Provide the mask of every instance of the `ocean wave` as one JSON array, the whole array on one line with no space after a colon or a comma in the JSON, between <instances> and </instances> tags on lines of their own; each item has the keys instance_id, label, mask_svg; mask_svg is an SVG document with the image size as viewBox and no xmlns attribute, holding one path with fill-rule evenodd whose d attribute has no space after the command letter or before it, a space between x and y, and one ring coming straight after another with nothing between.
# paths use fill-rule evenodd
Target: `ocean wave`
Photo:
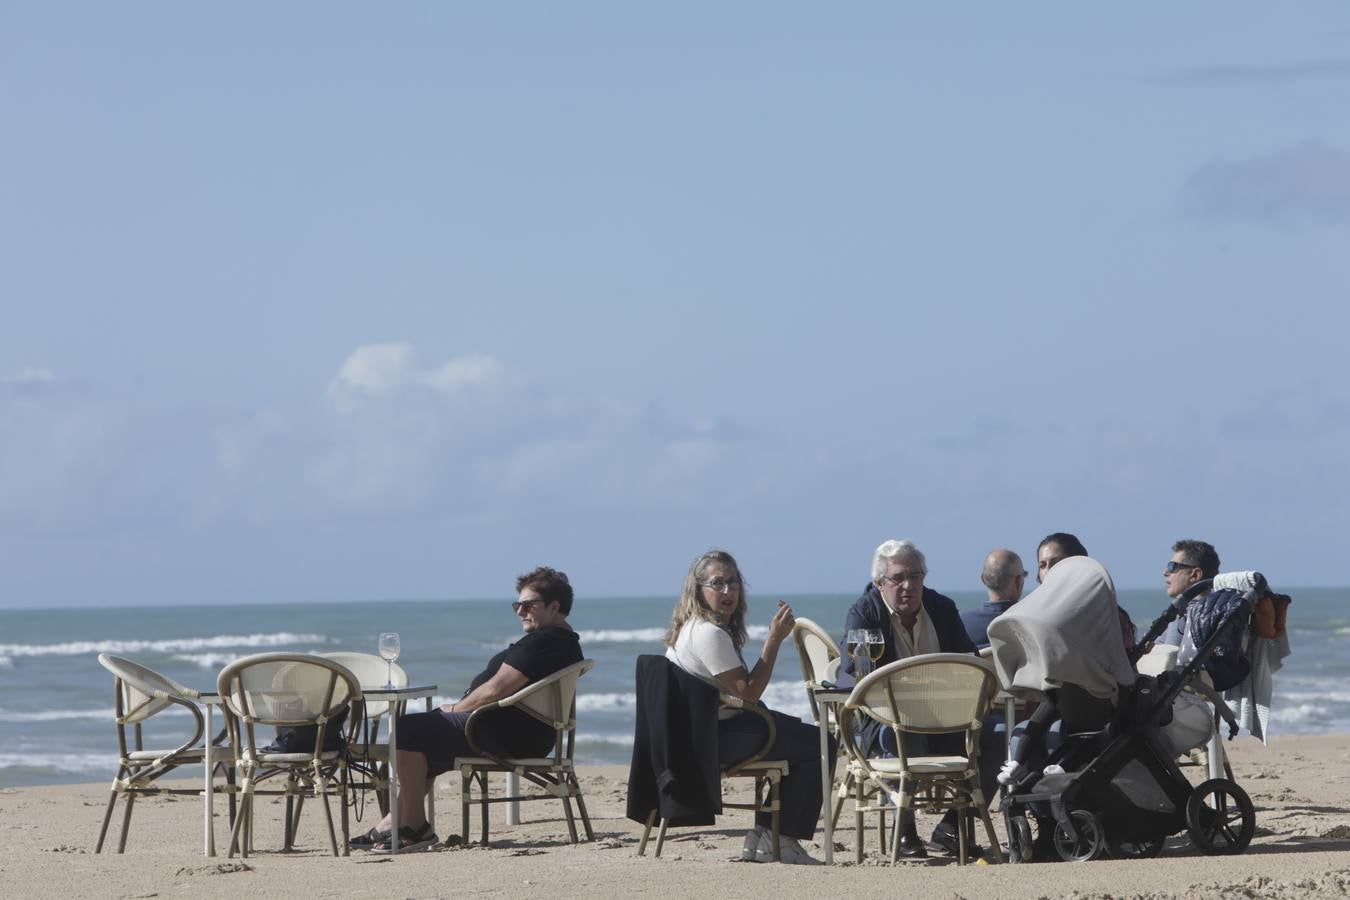
<instances>
[{"instance_id":1,"label":"ocean wave","mask_svg":"<svg viewBox=\"0 0 1350 900\"><path fill-rule=\"evenodd\" d=\"M630 643L634 642L649 643L658 643L663 641L666 633L666 628L649 627L651 628L620 629L582 630L578 632L578 636L583 645L587 643Z\"/></svg>"},{"instance_id":2,"label":"ocean wave","mask_svg":"<svg viewBox=\"0 0 1350 900\"><path fill-rule=\"evenodd\" d=\"M631 747L634 743L634 735L614 734L592 734L584 733L579 730L577 737L577 745L588 744L605 744Z\"/></svg>"},{"instance_id":3,"label":"ocean wave","mask_svg":"<svg viewBox=\"0 0 1350 900\"><path fill-rule=\"evenodd\" d=\"M1350 715L1344 705L1334 703L1329 706L1325 704L1313 702L1271 708L1271 734L1314 734L1350 731Z\"/></svg>"},{"instance_id":4,"label":"ocean wave","mask_svg":"<svg viewBox=\"0 0 1350 900\"><path fill-rule=\"evenodd\" d=\"M1318 690L1309 692L1291 691L1279 691L1275 696L1276 703L1289 702L1304 704L1312 702L1350 703L1350 691Z\"/></svg>"},{"instance_id":5,"label":"ocean wave","mask_svg":"<svg viewBox=\"0 0 1350 900\"><path fill-rule=\"evenodd\" d=\"M0 708L0 722L42 722L68 720L102 720L111 722L114 716L114 712L111 708L93 709L46 710L26 712L22 711L13 711Z\"/></svg>"},{"instance_id":6,"label":"ocean wave","mask_svg":"<svg viewBox=\"0 0 1350 900\"><path fill-rule=\"evenodd\" d=\"M13 662L12 657L0 655L0 670L9 670L13 669Z\"/></svg>"},{"instance_id":7,"label":"ocean wave","mask_svg":"<svg viewBox=\"0 0 1350 900\"><path fill-rule=\"evenodd\" d=\"M331 643L332 639L322 634L282 632L273 634L223 635L201 638L142 640L75 641L53 644L0 644L0 657L25 657L79 655L102 653L182 653L190 651L237 647L252 648Z\"/></svg>"},{"instance_id":8,"label":"ocean wave","mask_svg":"<svg viewBox=\"0 0 1350 900\"><path fill-rule=\"evenodd\" d=\"M188 663L204 669L218 669L246 655L242 653L218 652L209 652L198 654L174 654L171 659Z\"/></svg>"},{"instance_id":9,"label":"ocean wave","mask_svg":"<svg viewBox=\"0 0 1350 900\"><path fill-rule=\"evenodd\" d=\"M631 693L607 693L585 694L579 693L576 698L577 712L626 711L635 709L636 703L636 695Z\"/></svg>"},{"instance_id":10,"label":"ocean wave","mask_svg":"<svg viewBox=\"0 0 1350 900\"><path fill-rule=\"evenodd\" d=\"M88 774L112 774L118 765L116 753L58 754L45 752L31 754L17 753L0 753L0 769L23 769L61 773Z\"/></svg>"}]
</instances>

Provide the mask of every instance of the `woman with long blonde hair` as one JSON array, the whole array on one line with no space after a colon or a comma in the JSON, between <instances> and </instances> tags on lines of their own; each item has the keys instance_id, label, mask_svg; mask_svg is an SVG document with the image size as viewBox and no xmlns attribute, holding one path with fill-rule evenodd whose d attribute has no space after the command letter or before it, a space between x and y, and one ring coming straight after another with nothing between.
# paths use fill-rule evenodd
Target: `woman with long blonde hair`
<instances>
[{"instance_id":1,"label":"woman with long blonde hair","mask_svg":"<svg viewBox=\"0 0 1350 900\"><path fill-rule=\"evenodd\" d=\"M754 667L747 667L743 654L747 636L746 620L748 609L744 579L734 558L723 550L710 550L692 561L666 637L666 657L687 672L716 683L720 690L750 703L758 703L771 678L779 648L792 631L794 618L791 606L780 600ZM767 758L788 760L789 772L780 783L780 859L787 863L816 864L798 841L812 839L823 801L821 781L818 728L795 717L771 710L777 736ZM762 717L728 710L718 725L719 762L725 766L747 758L764 744L768 729ZM772 859L771 814L757 813L756 827L746 834L741 858L762 862Z\"/></svg>"}]
</instances>

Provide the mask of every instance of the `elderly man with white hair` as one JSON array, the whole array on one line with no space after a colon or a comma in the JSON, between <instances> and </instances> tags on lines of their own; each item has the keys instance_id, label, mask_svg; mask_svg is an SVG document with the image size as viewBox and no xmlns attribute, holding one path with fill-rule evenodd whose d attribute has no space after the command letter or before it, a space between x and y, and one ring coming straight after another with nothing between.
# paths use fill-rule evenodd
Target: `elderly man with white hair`
<instances>
[{"instance_id":1,"label":"elderly man with white hair","mask_svg":"<svg viewBox=\"0 0 1350 900\"><path fill-rule=\"evenodd\" d=\"M885 648L877 666L921 654L941 652L977 653L953 600L925 586L927 570L924 554L909 540L886 540L874 551L871 582L847 613L845 629L879 629L884 637ZM869 756L896 755L893 732L870 717L857 729L860 746ZM900 855L913 858L927 856L923 842L918 837L911 811L901 825ZM955 828L956 814L951 809L933 833L933 844L955 854L958 840ZM907 736L906 752L941 752L942 741L954 735L928 736L928 750L908 744L909 738L922 736ZM845 657L844 671L853 672L853 661Z\"/></svg>"}]
</instances>

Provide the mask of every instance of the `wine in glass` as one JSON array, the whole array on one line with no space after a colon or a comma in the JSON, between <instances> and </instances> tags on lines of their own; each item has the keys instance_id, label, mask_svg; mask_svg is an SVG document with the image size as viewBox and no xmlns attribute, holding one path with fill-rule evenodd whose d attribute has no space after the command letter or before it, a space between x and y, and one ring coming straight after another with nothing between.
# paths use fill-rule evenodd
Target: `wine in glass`
<instances>
[{"instance_id":1,"label":"wine in glass","mask_svg":"<svg viewBox=\"0 0 1350 900\"><path fill-rule=\"evenodd\" d=\"M859 680L871 671L871 660L868 653L866 629L855 629L850 631L847 640L850 650L850 654L854 661L855 675Z\"/></svg>"},{"instance_id":2,"label":"wine in glass","mask_svg":"<svg viewBox=\"0 0 1350 900\"><path fill-rule=\"evenodd\" d=\"M861 641L861 629L848 629L846 635L846 653L851 658L856 658L858 646Z\"/></svg>"},{"instance_id":3,"label":"wine in glass","mask_svg":"<svg viewBox=\"0 0 1350 900\"><path fill-rule=\"evenodd\" d=\"M395 686L392 681L392 663L400 657L400 638L398 633L389 632L380 634L378 644L379 656L386 661L388 671L386 688L394 688Z\"/></svg>"},{"instance_id":4,"label":"wine in glass","mask_svg":"<svg viewBox=\"0 0 1350 900\"><path fill-rule=\"evenodd\" d=\"M883 655L885 650L884 635L882 631L878 629L869 629L866 633L866 646L869 658L874 665Z\"/></svg>"}]
</instances>

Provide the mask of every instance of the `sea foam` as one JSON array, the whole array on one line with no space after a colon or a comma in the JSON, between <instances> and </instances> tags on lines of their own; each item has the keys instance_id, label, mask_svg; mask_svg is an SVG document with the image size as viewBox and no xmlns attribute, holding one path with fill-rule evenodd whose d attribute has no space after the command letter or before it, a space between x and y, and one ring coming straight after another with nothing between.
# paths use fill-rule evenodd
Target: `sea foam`
<instances>
[{"instance_id":1,"label":"sea foam","mask_svg":"<svg viewBox=\"0 0 1350 900\"><path fill-rule=\"evenodd\" d=\"M236 635L222 635L200 638L141 640L74 641L51 644L0 644L0 657L70 656L103 653L123 654L146 653L184 653L190 651L237 647L252 648L331 643L331 639L323 634L281 632L268 634Z\"/></svg>"}]
</instances>

